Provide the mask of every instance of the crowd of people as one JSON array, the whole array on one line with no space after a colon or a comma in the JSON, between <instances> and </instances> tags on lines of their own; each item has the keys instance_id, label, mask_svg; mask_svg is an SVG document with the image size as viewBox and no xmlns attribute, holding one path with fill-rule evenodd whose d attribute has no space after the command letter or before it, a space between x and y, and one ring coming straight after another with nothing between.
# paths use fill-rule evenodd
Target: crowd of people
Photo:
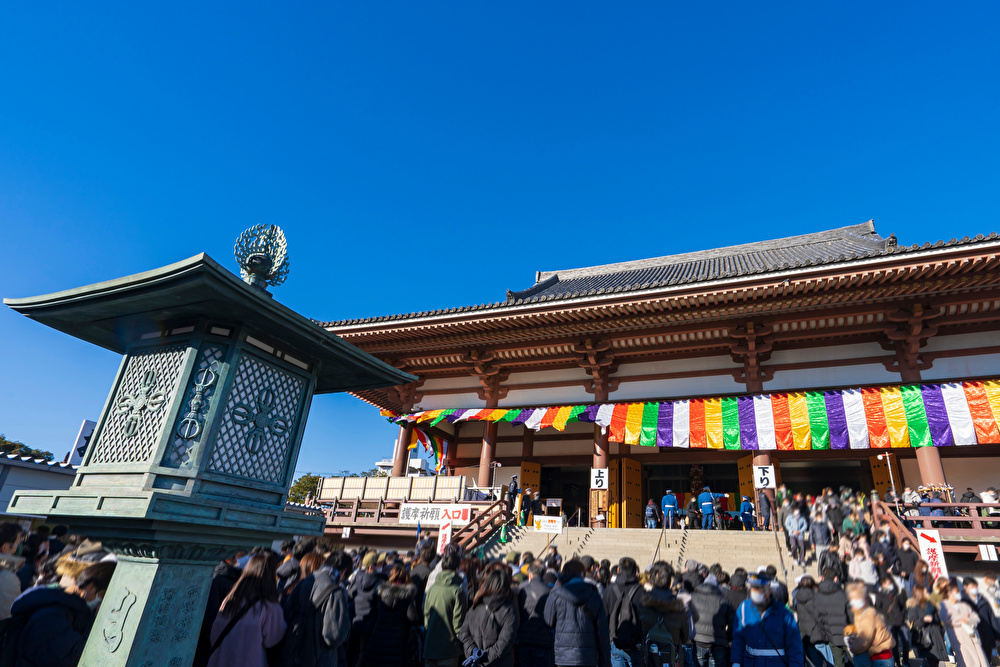
<instances>
[{"instance_id":1,"label":"crowd of people","mask_svg":"<svg viewBox=\"0 0 1000 667\"><path fill-rule=\"evenodd\" d=\"M814 497L778 489L776 518L796 553L811 549L820 573L789 580L772 565L750 564L732 571L688 560L681 569L661 560L644 567L626 555L613 563L584 555L564 558L553 545L544 555L508 553L503 559L487 559L448 544L441 554L425 539L410 553L367 549L326 551L315 540L288 541L279 550L257 548L219 563L214 572L194 663L195 667L555 667L629 667L673 665L707 667L845 667L935 667L946 661L965 667L987 667L996 654L1000 628L1000 590L995 574L965 579L934 578L908 538L901 539L871 521L871 496L829 489ZM115 567L114 556L60 528L23 535L17 524L0 524L0 555L21 552L25 559L16 572L0 568L0 645L15 642L18 664L27 667L76 666Z\"/></svg>"}]
</instances>

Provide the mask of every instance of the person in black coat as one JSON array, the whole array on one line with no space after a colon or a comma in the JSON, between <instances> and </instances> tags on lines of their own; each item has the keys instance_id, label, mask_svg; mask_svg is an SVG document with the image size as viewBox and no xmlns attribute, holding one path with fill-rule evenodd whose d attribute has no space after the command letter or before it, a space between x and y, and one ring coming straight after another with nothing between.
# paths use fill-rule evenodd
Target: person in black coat
<instances>
[{"instance_id":1,"label":"person in black coat","mask_svg":"<svg viewBox=\"0 0 1000 667\"><path fill-rule=\"evenodd\" d=\"M938 667L939 662L948 661L948 655L946 647L944 628L936 605L929 600L926 590L921 587L914 587L913 592L913 597L907 602L906 619L911 626L911 643L918 657L926 661L926 667Z\"/></svg>"},{"instance_id":2,"label":"person in black coat","mask_svg":"<svg viewBox=\"0 0 1000 667\"><path fill-rule=\"evenodd\" d=\"M638 566L631 557L620 558L618 574L614 582L604 591L603 598L605 609L609 617L609 636L612 643L612 656L615 662L624 661L622 654L627 655L629 664L641 664L642 658L641 653L636 647L642 640L641 626L638 617L638 605L642 590L637 577Z\"/></svg>"},{"instance_id":3,"label":"person in black coat","mask_svg":"<svg viewBox=\"0 0 1000 667\"><path fill-rule=\"evenodd\" d=\"M875 602L875 609L883 615L887 627L894 637L893 655L897 667L907 662L910 651L909 633L905 623L907 595L904 591L899 590L891 576L882 576L880 580Z\"/></svg>"},{"instance_id":4,"label":"person in black coat","mask_svg":"<svg viewBox=\"0 0 1000 667\"><path fill-rule=\"evenodd\" d=\"M297 583L287 596L283 604L283 610L287 628L281 652L281 667L346 667L347 643L351 627L350 602L341 581L350 574L352 567L352 558L342 552L335 552L319 568Z\"/></svg>"},{"instance_id":5,"label":"person in black coat","mask_svg":"<svg viewBox=\"0 0 1000 667\"><path fill-rule=\"evenodd\" d=\"M907 537L902 539L898 553L898 574L903 581L907 580L914 569L920 557L918 551L915 550L911 539Z\"/></svg>"},{"instance_id":6,"label":"person in black coat","mask_svg":"<svg viewBox=\"0 0 1000 667\"><path fill-rule=\"evenodd\" d=\"M418 559L411 569L410 575L413 583L418 589L421 599L426 591L426 584L432 570L431 564L436 555L434 546L425 546L418 550Z\"/></svg>"},{"instance_id":7,"label":"person in black coat","mask_svg":"<svg viewBox=\"0 0 1000 667\"><path fill-rule=\"evenodd\" d=\"M998 620L988 599L979 593L979 586L977 581L970 577L963 580L964 595L963 599L979 616L979 622L976 628L983 650L989 660L995 648L1000 634L1000 626Z\"/></svg>"},{"instance_id":8,"label":"person in black coat","mask_svg":"<svg viewBox=\"0 0 1000 667\"><path fill-rule=\"evenodd\" d=\"M846 645L844 637L844 629L849 624L847 595L841 586L837 573L830 569L823 571L821 580L816 589L815 602L816 618L823 631L823 643L829 644L834 660L835 667L843 667L846 650Z\"/></svg>"},{"instance_id":9,"label":"person in black coat","mask_svg":"<svg viewBox=\"0 0 1000 667\"><path fill-rule=\"evenodd\" d=\"M43 665L47 667L76 667L80 659L95 617L81 596L66 593L62 589L39 586L28 589L14 601L10 612L13 617L24 616L27 620L19 636L17 645L18 665Z\"/></svg>"},{"instance_id":10,"label":"person in black coat","mask_svg":"<svg viewBox=\"0 0 1000 667\"><path fill-rule=\"evenodd\" d=\"M422 595L403 566L397 565L391 570L388 582L380 585L377 591L375 617L371 635L375 639L369 643L364 654L364 666L369 667L414 667L416 655L415 647L411 635L414 629L423 624Z\"/></svg>"},{"instance_id":11,"label":"person in black coat","mask_svg":"<svg viewBox=\"0 0 1000 667\"><path fill-rule=\"evenodd\" d=\"M192 667L205 667L208 662L211 650L211 643L210 638L211 630L223 601L241 576L242 570L235 566L236 557L222 561L214 569L204 618Z\"/></svg>"},{"instance_id":12,"label":"person in black coat","mask_svg":"<svg viewBox=\"0 0 1000 667\"><path fill-rule=\"evenodd\" d=\"M802 638L804 652L807 663L814 665L821 665L824 661L820 652L816 649L816 645L826 643L824 631L818 619L815 607L816 585L812 577L806 575L800 579L797 588L793 591L794 609L796 613L800 634Z\"/></svg>"},{"instance_id":13,"label":"person in black coat","mask_svg":"<svg viewBox=\"0 0 1000 667\"><path fill-rule=\"evenodd\" d=\"M734 610L739 608L740 604L749 597L749 591L746 585L747 579L747 571L743 568L736 568L730 579L730 585L728 589L724 590L724 594Z\"/></svg>"},{"instance_id":14,"label":"person in black coat","mask_svg":"<svg viewBox=\"0 0 1000 667\"><path fill-rule=\"evenodd\" d=\"M362 561L362 569L357 572L348 589L348 593L354 605L354 613L347 651L348 661L351 667L359 664L363 664L362 660L375 620L377 589L385 582L385 578L376 571L377 559L378 554L373 551L366 553Z\"/></svg>"},{"instance_id":15,"label":"person in black coat","mask_svg":"<svg viewBox=\"0 0 1000 667\"><path fill-rule=\"evenodd\" d=\"M554 588L547 601L544 614L546 623L554 629L554 646L555 664L560 667L611 667L610 656L611 650L607 615L601 597L596 588L584 580L584 567L578 560L569 560L562 568L561 585Z\"/></svg>"},{"instance_id":16,"label":"person in black coat","mask_svg":"<svg viewBox=\"0 0 1000 667\"><path fill-rule=\"evenodd\" d=\"M482 582L463 623L459 636L467 658L472 657L477 653L483 654L476 667L514 667L514 648L519 626L519 612L511 591L511 570L502 563L494 563L487 567Z\"/></svg>"},{"instance_id":17,"label":"person in black coat","mask_svg":"<svg viewBox=\"0 0 1000 667\"><path fill-rule=\"evenodd\" d=\"M528 567L528 581L519 586L518 597L520 612L520 624L518 634L518 661L521 667L550 667L553 663L553 629L545 622L544 611L552 589L544 581L545 566L536 561Z\"/></svg>"}]
</instances>

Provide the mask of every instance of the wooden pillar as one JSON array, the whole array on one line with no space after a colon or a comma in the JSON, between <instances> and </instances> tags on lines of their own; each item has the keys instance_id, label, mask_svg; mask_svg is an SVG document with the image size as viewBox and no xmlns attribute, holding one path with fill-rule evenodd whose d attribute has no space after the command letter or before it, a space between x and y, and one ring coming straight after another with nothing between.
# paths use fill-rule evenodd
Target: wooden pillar
<instances>
[{"instance_id":1,"label":"wooden pillar","mask_svg":"<svg viewBox=\"0 0 1000 667\"><path fill-rule=\"evenodd\" d=\"M406 423L405 425L401 425L399 434L394 451L393 458L392 477L403 477L408 474L409 446L414 428L412 423Z\"/></svg>"},{"instance_id":2,"label":"wooden pillar","mask_svg":"<svg viewBox=\"0 0 1000 667\"><path fill-rule=\"evenodd\" d=\"M771 453L766 451L755 453L753 460L753 466L768 466L773 465L773 461ZM765 494L771 507L771 518L772 526L777 525L777 506L775 500L775 489L765 489ZM759 506L757 496L760 494L755 490L754 492L755 496L751 499L755 505Z\"/></svg>"},{"instance_id":3,"label":"wooden pillar","mask_svg":"<svg viewBox=\"0 0 1000 667\"><path fill-rule=\"evenodd\" d=\"M531 462L533 459L533 442L534 430L527 427L523 427L522 448L522 454L521 458L523 462Z\"/></svg>"},{"instance_id":4,"label":"wooden pillar","mask_svg":"<svg viewBox=\"0 0 1000 667\"><path fill-rule=\"evenodd\" d=\"M595 424L594 431L594 447L592 468L607 468L609 459L609 436L606 430L602 431L601 427Z\"/></svg>"},{"instance_id":5,"label":"wooden pillar","mask_svg":"<svg viewBox=\"0 0 1000 667\"><path fill-rule=\"evenodd\" d=\"M495 459L495 448L497 436L497 423L493 422L486 422L484 428L484 434L479 465L478 482L479 487L489 487L492 483L492 465Z\"/></svg>"},{"instance_id":6,"label":"wooden pillar","mask_svg":"<svg viewBox=\"0 0 1000 667\"><path fill-rule=\"evenodd\" d=\"M945 485L946 481L940 454L935 446L915 448L915 451L921 480L924 485ZM897 481L902 489L902 480Z\"/></svg>"}]
</instances>

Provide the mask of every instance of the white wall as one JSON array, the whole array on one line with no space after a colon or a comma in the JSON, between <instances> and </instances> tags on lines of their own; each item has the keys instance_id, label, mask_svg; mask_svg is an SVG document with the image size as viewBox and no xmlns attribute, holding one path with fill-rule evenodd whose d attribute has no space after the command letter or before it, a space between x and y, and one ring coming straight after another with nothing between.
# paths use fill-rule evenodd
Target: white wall
<instances>
[{"instance_id":1,"label":"white wall","mask_svg":"<svg viewBox=\"0 0 1000 667\"><path fill-rule=\"evenodd\" d=\"M74 475L6 465L10 470L0 491L0 509L5 511L15 491L22 490L65 490L70 488L74 479Z\"/></svg>"},{"instance_id":2,"label":"white wall","mask_svg":"<svg viewBox=\"0 0 1000 667\"><path fill-rule=\"evenodd\" d=\"M947 482L953 486L958 496L962 495L967 487L971 487L978 493L989 487L1000 488L1000 459L987 457L941 458ZM900 464L905 484L915 488L922 484L916 459L901 459Z\"/></svg>"}]
</instances>

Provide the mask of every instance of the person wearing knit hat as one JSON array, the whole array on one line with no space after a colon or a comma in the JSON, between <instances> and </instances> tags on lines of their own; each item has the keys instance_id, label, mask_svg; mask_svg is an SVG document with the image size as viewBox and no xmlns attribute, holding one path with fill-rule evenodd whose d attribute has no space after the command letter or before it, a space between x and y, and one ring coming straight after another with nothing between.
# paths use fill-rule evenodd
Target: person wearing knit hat
<instances>
[{"instance_id":1,"label":"person wearing knit hat","mask_svg":"<svg viewBox=\"0 0 1000 667\"><path fill-rule=\"evenodd\" d=\"M366 570L376 565L378 561L379 554L375 551L371 551L366 553L362 561L362 568Z\"/></svg>"}]
</instances>

